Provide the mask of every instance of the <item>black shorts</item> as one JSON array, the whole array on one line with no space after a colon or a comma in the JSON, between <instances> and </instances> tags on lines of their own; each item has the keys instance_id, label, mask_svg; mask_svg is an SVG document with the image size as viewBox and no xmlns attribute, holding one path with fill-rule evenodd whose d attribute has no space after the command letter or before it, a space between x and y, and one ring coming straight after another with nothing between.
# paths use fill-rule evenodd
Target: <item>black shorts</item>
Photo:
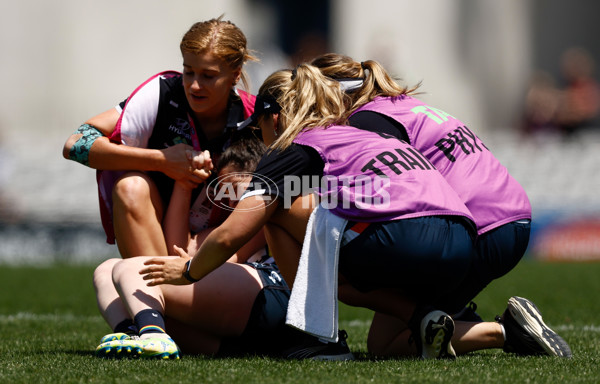
<instances>
[{"instance_id":1,"label":"black shorts","mask_svg":"<svg viewBox=\"0 0 600 384\"><path fill-rule=\"evenodd\" d=\"M450 313L457 313L479 294L487 285L511 271L519 262L525 254L529 243L531 228L531 220L525 219L511 222L479 235L476 242L474 257L467 276L457 288L448 292L436 305L441 309Z\"/></svg>"},{"instance_id":2,"label":"black shorts","mask_svg":"<svg viewBox=\"0 0 600 384\"><path fill-rule=\"evenodd\" d=\"M246 263L258 271L264 287L259 293L255 301L245 330L239 337L223 339L218 354L220 356L229 356L249 354L257 354L278 356L282 349L289 327L285 325L288 304L291 292L275 264L253 263Z\"/></svg>"},{"instance_id":3,"label":"black shorts","mask_svg":"<svg viewBox=\"0 0 600 384\"><path fill-rule=\"evenodd\" d=\"M459 216L426 216L371 224L359 235L341 248L339 262L339 271L353 287L362 292L368 292L376 289L393 288L400 289L417 300L432 303L445 291L458 286L466 274L472 259L474 231L467 220Z\"/></svg>"}]
</instances>

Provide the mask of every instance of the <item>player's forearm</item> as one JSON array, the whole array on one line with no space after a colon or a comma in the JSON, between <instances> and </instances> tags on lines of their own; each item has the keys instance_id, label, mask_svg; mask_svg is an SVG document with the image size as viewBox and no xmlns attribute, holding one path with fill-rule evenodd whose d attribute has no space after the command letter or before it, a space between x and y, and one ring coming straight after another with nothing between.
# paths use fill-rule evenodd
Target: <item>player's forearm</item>
<instances>
[{"instance_id":1,"label":"player's forearm","mask_svg":"<svg viewBox=\"0 0 600 384\"><path fill-rule=\"evenodd\" d=\"M213 230L204 241L190 263L190 273L193 278L200 279L221 265L236 253L256 235L260 232L277 207L277 205L273 204L266 206L261 196L254 196L242 200L228 217L223 224Z\"/></svg>"},{"instance_id":2,"label":"player's forearm","mask_svg":"<svg viewBox=\"0 0 600 384\"><path fill-rule=\"evenodd\" d=\"M191 191L183 188L176 182L163 223L163 229L168 251L170 255L177 255L172 246L176 245L188 251L187 249L190 239L190 235L188 213L191 202Z\"/></svg>"},{"instance_id":3,"label":"player's forearm","mask_svg":"<svg viewBox=\"0 0 600 384\"><path fill-rule=\"evenodd\" d=\"M263 230L261 229L260 231L238 250L235 254L236 258L235 262L240 263L244 263L252 256L259 251L264 250L266 245L266 242Z\"/></svg>"},{"instance_id":4,"label":"player's forearm","mask_svg":"<svg viewBox=\"0 0 600 384\"><path fill-rule=\"evenodd\" d=\"M90 150L89 157L89 166L96 169L105 170L128 170L151 171L162 171L162 165L166 162L164 154L159 150L126 146L110 142L106 137L97 139Z\"/></svg>"}]
</instances>

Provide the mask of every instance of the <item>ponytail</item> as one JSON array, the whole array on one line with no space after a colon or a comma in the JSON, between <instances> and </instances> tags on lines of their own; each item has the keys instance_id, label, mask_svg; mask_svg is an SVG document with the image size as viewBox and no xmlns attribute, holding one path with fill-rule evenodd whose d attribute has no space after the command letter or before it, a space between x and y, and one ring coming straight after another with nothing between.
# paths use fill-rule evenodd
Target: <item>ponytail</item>
<instances>
[{"instance_id":1,"label":"ponytail","mask_svg":"<svg viewBox=\"0 0 600 384\"><path fill-rule=\"evenodd\" d=\"M300 64L292 73L291 82L285 93L278 100L282 109L279 116L279 124L283 131L279 137L273 144L273 148L282 150L290 146L297 135L303 130L318 127L325 127L335 124L341 124L346 121L346 106L348 98L337 82L323 75L318 68L308 64Z\"/></svg>"},{"instance_id":2,"label":"ponytail","mask_svg":"<svg viewBox=\"0 0 600 384\"><path fill-rule=\"evenodd\" d=\"M419 87L420 83L415 86L410 88L400 86L392 76L376 61L372 60L368 60L361 62L357 62L348 56L333 53L329 53L320 56L314 59L311 64L319 68L323 75L335 80L342 80L347 81L351 79L362 80L362 86L353 88L348 94L350 101L348 107L350 113L365 104L371 101L378 96L391 97L414 94Z\"/></svg>"}]
</instances>

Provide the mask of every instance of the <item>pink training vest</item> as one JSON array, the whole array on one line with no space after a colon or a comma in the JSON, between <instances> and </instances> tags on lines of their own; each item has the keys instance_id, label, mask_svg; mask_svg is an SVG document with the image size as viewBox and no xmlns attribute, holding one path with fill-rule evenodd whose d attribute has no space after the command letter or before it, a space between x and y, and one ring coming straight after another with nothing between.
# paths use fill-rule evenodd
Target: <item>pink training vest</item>
<instances>
[{"instance_id":1,"label":"pink training vest","mask_svg":"<svg viewBox=\"0 0 600 384\"><path fill-rule=\"evenodd\" d=\"M478 137L459 120L444 112L409 96L404 95L396 97L378 97L355 111L372 111L388 116L403 125L413 146L432 162L458 194L473 215L479 235L509 222L531 218L531 206L525 190L508 172L508 171L493 155Z\"/></svg>"},{"instance_id":2,"label":"pink training vest","mask_svg":"<svg viewBox=\"0 0 600 384\"><path fill-rule=\"evenodd\" d=\"M331 126L326 128L315 128L302 131L294 140L294 143L312 147L319 153L324 162L323 179L319 193L322 200L333 213L349 220L365 222L377 222L426 216L441 215L457 215L472 219L469 211L456 193L430 162L410 145L396 138L347 126Z\"/></svg>"}]
</instances>

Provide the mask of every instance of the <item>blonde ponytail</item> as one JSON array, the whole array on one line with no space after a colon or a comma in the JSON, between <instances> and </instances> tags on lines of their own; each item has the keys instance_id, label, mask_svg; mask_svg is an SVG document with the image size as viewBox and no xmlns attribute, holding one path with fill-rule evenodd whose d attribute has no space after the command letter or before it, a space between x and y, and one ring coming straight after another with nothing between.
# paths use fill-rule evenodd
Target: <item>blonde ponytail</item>
<instances>
[{"instance_id":1,"label":"blonde ponytail","mask_svg":"<svg viewBox=\"0 0 600 384\"><path fill-rule=\"evenodd\" d=\"M273 144L273 148L282 150L290 146L297 135L304 129L311 129L317 127L325 127L335 124L345 124L347 114L346 110L348 97L341 89L339 83L323 75L318 68L308 64L300 64L293 72L290 85L278 100L282 109L279 116L279 124L283 132Z\"/></svg>"}]
</instances>

